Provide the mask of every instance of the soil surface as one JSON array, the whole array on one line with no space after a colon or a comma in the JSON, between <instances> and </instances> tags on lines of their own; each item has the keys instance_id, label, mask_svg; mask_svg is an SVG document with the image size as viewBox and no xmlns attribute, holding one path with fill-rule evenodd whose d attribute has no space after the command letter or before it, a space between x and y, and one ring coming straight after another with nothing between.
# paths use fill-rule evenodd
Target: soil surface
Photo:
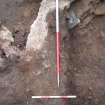
<instances>
[{"instance_id":1,"label":"soil surface","mask_svg":"<svg viewBox=\"0 0 105 105\"><path fill-rule=\"evenodd\" d=\"M1 24L5 25L13 34L14 39L14 43L11 43L11 46L16 47L22 54L22 56L13 55L8 57L6 56L4 51L0 49L0 56L3 60L3 62L0 61L0 105L59 105L105 105L105 23L104 25L105 17L105 9L104 11L105 5L104 1L88 0L78 0L73 3L70 9L72 9L80 19L81 21L77 26L72 29L69 29L67 18L67 13L65 15L65 10L60 10L60 44L61 44L60 48L61 56L60 54L61 64L61 69L60 88L57 87L56 74L55 66L56 58L55 50L56 48L55 41L56 37L55 36L56 32L55 27L56 29L55 22L55 10L49 13L46 19L48 23L48 35L42 49L40 51L32 52L34 51L25 52L25 46L28 34L30 30L30 26L37 17L38 12L40 5L41 0L0 0L0 16ZM68 100L60 99L30 99L34 95L76 95L78 99L66 99ZM33 58L30 60L26 59L29 57ZM67 9L66 12L69 12Z\"/></svg>"},{"instance_id":2,"label":"soil surface","mask_svg":"<svg viewBox=\"0 0 105 105\"><path fill-rule=\"evenodd\" d=\"M40 5L41 0L0 0L0 19L1 23L7 27L13 34L14 40L15 40L13 44L14 45L21 49L24 49L26 43L27 37L28 34L30 30L30 26L33 22L36 19L37 15Z\"/></svg>"}]
</instances>

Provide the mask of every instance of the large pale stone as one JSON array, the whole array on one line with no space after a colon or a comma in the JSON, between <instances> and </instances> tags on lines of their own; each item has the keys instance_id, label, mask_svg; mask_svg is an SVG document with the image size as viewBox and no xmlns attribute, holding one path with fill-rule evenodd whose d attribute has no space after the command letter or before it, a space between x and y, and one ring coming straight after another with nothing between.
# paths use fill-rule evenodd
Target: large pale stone
<instances>
[{"instance_id":1,"label":"large pale stone","mask_svg":"<svg viewBox=\"0 0 105 105\"><path fill-rule=\"evenodd\" d=\"M0 28L0 40L5 40L6 41L13 42L14 40L12 36L12 34L6 27L2 25Z\"/></svg>"},{"instance_id":2,"label":"large pale stone","mask_svg":"<svg viewBox=\"0 0 105 105\"><path fill-rule=\"evenodd\" d=\"M45 40L46 36L47 38L48 33L48 29L46 19L47 14L55 9L56 3L55 5L55 0L43 0L41 3L41 4L37 18L34 22L31 27L30 32L28 36L26 47L26 49L31 50L29 49L37 50L41 49ZM62 0L60 1L59 2L59 7L60 9L64 9L64 7L69 5L70 3L71 2L75 0Z\"/></svg>"},{"instance_id":3,"label":"large pale stone","mask_svg":"<svg viewBox=\"0 0 105 105\"><path fill-rule=\"evenodd\" d=\"M5 53L7 57L14 54L15 55L20 55L21 51L20 53L19 49L14 46L11 46L11 42L15 42L14 41L13 37L12 32L9 31L7 27L6 29L6 27L2 25L0 28L0 47Z\"/></svg>"}]
</instances>

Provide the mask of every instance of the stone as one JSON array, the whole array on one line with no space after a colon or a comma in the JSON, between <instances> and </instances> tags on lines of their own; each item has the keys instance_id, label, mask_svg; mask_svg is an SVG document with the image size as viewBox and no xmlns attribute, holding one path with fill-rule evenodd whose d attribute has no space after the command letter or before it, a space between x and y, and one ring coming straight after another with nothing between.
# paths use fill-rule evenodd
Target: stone
<instances>
[{"instance_id":1,"label":"stone","mask_svg":"<svg viewBox=\"0 0 105 105\"><path fill-rule=\"evenodd\" d=\"M46 36L47 38L48 32L48 28L46 20L47 14L52 11L55 10L55 5L56 7L55 0L43 0L41 3L41 4L37 18L32 25L30 31L30 33L29 33L26 45L26 50L30 50L33 49L34 51L37 50L41 49L45 40ZM69 4L75 0L61 0L63 1L59 1L59 7L62 11L65 7L66 6L71 5Z\"/></svg>"},{"instance_id":2,"label":"stone","mask_svg":"<svg viewBox=\"0 0 105 105\"><path fill-rule=\"evenodd\" d=\"M69 14L67 21L67 22L69 29L71 29L78 25L80 22L80 20L73 11L70 11Z\"/></svg>"},{"instance_id":3,"label":"stone","mask_svg":"<svg viewBox=\"0 0 105 105\"><path fill-rule=\"evenodd\" d=\"M105 4L101 4L99 5L98 5L94 11L94 14L97 15L105 15Z\"/></svg>"},{"instance_id":4,"label":"stone","mask_svg":"<svg viewBox=\"0 0 105 105\"><path fill-rule=\"evenodd\" d=\"M12 34L6 27L2 25L0 28L0 39L3 40L10 42L13 42L14 40L12 36Z\"/></svg>"}]
</instances>

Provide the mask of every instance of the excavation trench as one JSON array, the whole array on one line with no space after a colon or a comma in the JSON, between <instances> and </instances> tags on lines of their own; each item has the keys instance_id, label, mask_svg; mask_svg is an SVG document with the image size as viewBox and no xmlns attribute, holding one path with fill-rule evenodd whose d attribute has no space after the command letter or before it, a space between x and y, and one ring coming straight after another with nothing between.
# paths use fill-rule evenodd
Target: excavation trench
<instances>
[{"instance_id":1,"label":"excavation trench","mask_svg":"<svg viewBox=\"0 0 105 105\"><path fill-rule=\"evenodd\" d=\"M91 21L86 24L83 18L81 25L77 25L74 29L70 30L66 22L64 13L62 10L60 13L60 43L61 45L60 50L61 56L60 54L61 64L61 81L60 79L61 86L58 93L58 89L56 93L62 95L77 95L77 99L70 99L65 101L59 100L60 101L54 100L50 100L44 103L47 104L47 103L50 105L50 102L55 105L55 104L59 105L59 102L61 105L61 103L65 105L79 105L83 104L90 105L96 105L100 104L104 105L105 101L104 102L105 94L103 93L105 90L104 91L105 83L105 78L104 64L103 64L105 60L104 51L105 53L104 46L104 24L102 24L104 20L104 16L96 16L92 19L90 19ZM55 65L55 56L56 58L55 49L56 47L55 42L56 38L55 33L56 35L55 24L55 11L52 12L47 15L48 25L49 32L46 41L49 43L47 47L48 49L51 66L50 67L51 73L53 69L54 71ZM52 82L55 82L54 86L55 84L56 86L56 78L55 81L53 80ZM50 78L52 78L51 75ZM54 79L54 74L53 77Z\"/></svg>"},{"instance_id":2,"label":"excavation trench","mask_svg":"<svg viewBox=\"0 0 105 105\"><path fill-rule=\"evenodd\" d=\"M46 21L48 24L48 33L44 41L40 50L33 51L31 48L30 52L18 50L23 54L20 56L14 55L7 57L3 51L0 52L1 59L0 60L0 75L0 105L33 105L31 104L38 105L105 105L105 65L104 67L105 59L105 32L104 26L105 16L97 16L90 13L91 6L89 7L90 0L81 0L83 1L78 1L73 4L72 8L81 20L81 23L76 26L71 31L66 20L65 10L60 10L60 61L61 65L60 84L60 88L57 87L56 68L55 70L56 64L56 37L55 14L55 10L50 11L46 17ZM19 15L16 15L16 17L9 15L10 17L7 16L8 19L3 24L9 28L13 33L15 41L12 45L16 45L16 47L20 49L24 49L27 37L28 34L23 34L29 32L29 28L35 18L36 18L40 3L32 0L28 1L21 1L20 5L17 3L19 6L19 11ZM70 99L66 100L58 99L51 99L46 100L40 99L37 100L30 97L34 95L36 96L43 95L76 95L78 99ZM19 41L21 38L22 37L24 41L23 42ZM7 14L4 14L1 12L5 18ZM31 15L32 10L35 12ZM13 22L13 20L17 20L17 22ZM29 12L24 13L25 10ZM1 20L4 18L2 16ZM10 19L12 21L7 21ZM16 28L14 32L14 27ZM83 4L83 7L80 5ZM44 36L39 35L42 37Z\"/></svg>"},{"instance_id":3,"label":"excavation trench","mask_svg":"<svg viewBox=\"0 0 105 105\"><path fill-rule=\"evenodd\" d=\"M103 105L104 105L104 101L102 101L105 96L103 93L105 84L104 81L105 80L104 75L105 77L104 67L103 63L105 59L104 54L104 38L102 38L101 33L103 30L103 25L101 24L104 18L104 16L102 17L95 17L91 23L84 28L80 29L82 28L77 27L71 31L70 32L68 37L66 38L64 43L65 43L64 51L68 52L69 56L68 65L67 78L67 93L73 92L73 90L78 97L77 100L69 101L69 104L76 105L86 104L89 105L97 105L101 103ZM70 47L67 47L68 46Z\"/></svg>"}]
</instances>

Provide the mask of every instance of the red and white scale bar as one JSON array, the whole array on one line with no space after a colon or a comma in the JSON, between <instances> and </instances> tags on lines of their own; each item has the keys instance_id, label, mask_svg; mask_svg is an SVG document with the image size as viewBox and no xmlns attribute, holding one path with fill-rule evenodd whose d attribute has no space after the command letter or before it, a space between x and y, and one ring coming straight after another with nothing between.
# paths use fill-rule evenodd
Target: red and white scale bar
<instances>
[{"instance_id":1,"label":"red and white scale bar","mask_svg":"<svg viewBox=\"0 0 105 105\"><path fill-rule=\"evenodd\" d=\"M59 0L56 0L56 66L57 78L58 88L60 84L60 38L59 25Z\"/></svg>"},{"instance_id":2,"label":"red and white scale bar","mask_svg":"<svg viewBox=\"0 0 105 105\"><path fill-rule=\"evenodd\" d=\"M57 78L57 82L59 88L60 85L60 38L59 25L59 0L56 0L56 66ZM77 96L76 96L70 95L72 96L32 96L32 99L64 99L73 98L77 98Z\"/></svg>"}]
</instances>

